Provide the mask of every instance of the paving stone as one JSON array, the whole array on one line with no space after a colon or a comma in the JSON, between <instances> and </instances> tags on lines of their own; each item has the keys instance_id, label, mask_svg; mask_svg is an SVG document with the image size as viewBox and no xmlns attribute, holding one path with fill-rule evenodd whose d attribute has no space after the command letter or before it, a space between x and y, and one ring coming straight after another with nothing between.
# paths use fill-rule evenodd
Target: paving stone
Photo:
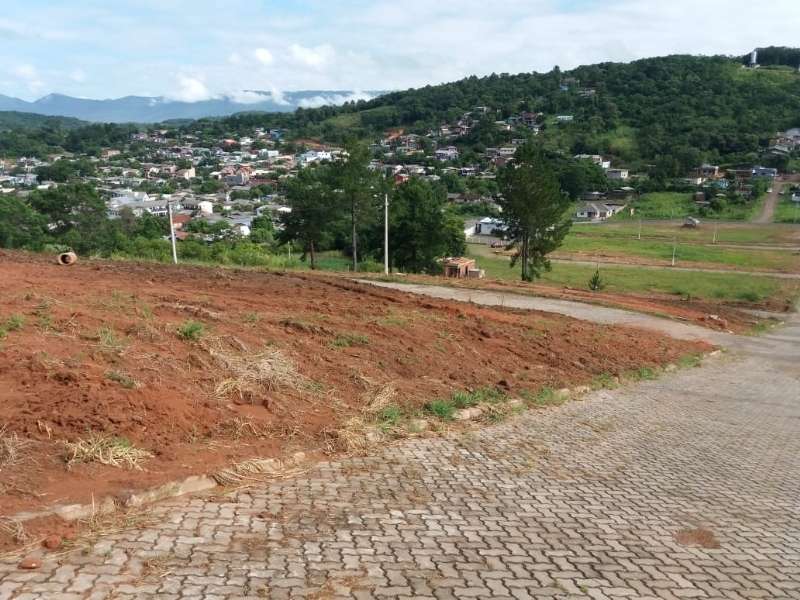
<instances>
[{"instance_id":1,"label":"paving stone","mask_svg":"<svg viewBox=\"0 0 800 600\"><path fill-rule=\"evenodd\" d=\"M321 463L301 477L270 482L226 497L177 498L157 506L157 524L106 536L86 552L69 553L31 573L18 570L14 561L0 561L0 600L188 599L279 598L551 598L724 599L800 597L800 522L797 518L800 475L800 327L793 325L771 339L758 340L767 350L735 352L701 368L675 372L666 377L609 392L597 392L557 408L527 412L498 425L447 438L418 439L389 447L377 455ZM719 547L683 546L676 540L677 532L699 528L712 532Z\"/></svg>"}]
</instances>

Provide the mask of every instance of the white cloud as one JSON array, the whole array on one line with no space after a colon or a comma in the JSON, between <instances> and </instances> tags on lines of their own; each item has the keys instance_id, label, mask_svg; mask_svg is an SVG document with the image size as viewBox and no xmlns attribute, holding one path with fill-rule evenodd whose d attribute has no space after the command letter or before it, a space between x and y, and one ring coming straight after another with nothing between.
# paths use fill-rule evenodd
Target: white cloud
<instances>
[{"instance_id":1,"label":"white cloud","mask_svg":"<svg viewBox=\"0 0 800 600\"><path fill-rule=\"evenodd\" d=\"M204 82L201 78L182 75L178 75L178 89L167 95L169 99L185 102L197 102L210 99L214 96L209 90Z\"/></svg>"},{"instance_id":2,"label":"white cloud","mask_svg":"<svg viewBox=\"0 0 800 600\"><path fill-rule=\"evenodd\" d=\"M69 76L71 80L77 83L81 83L85 82L87 77L85 72L80 68L76 68L70 72Z\"/></svg>"},{"instance_id":3,"label":"white cloud","mask_svg":"<svg viewBox=\"0 0 800 600\"><path fill-rule=\"evenodd\" d=\"M497 72L549 71L557 63L563 70L582 64L613 60L618 61L676 53L709 54L745 54L757 45L798 45L797 24L800 20L800 3L796 0L769 0L769 10L753 10L752 0L605 0L504 0L501 10L487 10L485 0L375 0L337 3L312 0L303 12L279 6L286 3L255 3L250 0L226 0L230 14L248 14L234 23L219 21L216 4L186 0L120 2L137 8L122 11L116 3L87 2L79 12L66 0L42 2L4 2L0 17L1 93L30 96L55 89L65 93L104 97L150 92L192 99L216 97L230 90L353 90L401 89ZM21 75L13 70L14 65L42 65ZM85 82L70 76L75 64L85 71ZM154 78L152 73L166 73L172 76ZM324 97L306 103L331 100Z\"/></svg>"},{"instance_id":4,"label":"white cloud","mask_svg":"<svg viewBox=\"0 0 800 600\"><path fill-rule=\"evenodd\" d=\"M333 61L335 54L334 48L330 44L325 44L313 47L307 47L297 44L292 44L289 47L290 56L297 62L304 66L314 68L319 68L328 65Z\"/></svg>"},{"instance_id":5,"label":"white cloud","mask_svg":"<svg viewBox=\"0 0 800 600\"><path fill-rule=\"evenodd\" d=\"M45 85L40 76L37 69L33 65L27 64L20 64L13 68L12 72L18 79L22 80L29 91L34 94L39 93L44 89Z\"/></svg>"},{"instance_id":6,"label":"white cloud","mask_svg":"<svg viewBox=\"0 0 800 600\"><path fill-rule=\"evenodd\" d=\"M269 99L269 96L258 92L246 90L235 91L226 93L225 96L234 102L242 104L253 104L265 101Z\"/></svg>"},{"instance_id":7,"label":"white cloud","mask_svg":"<svg viewBox=\"0 0 800 600\"><path fill-rule=\"evenodd\" d=\"M306 108L316 108L328 105L341 105L349 101L370 100L376 97L371 94L359 91L355 91L349 94L338 94L320 95L303 99L299 102L299 106Z\"/></svg>"},{"instance_id":8,"label":"white cloud","mask_svg":"<svg viewBox=\"0 0 800 600\"><path fill-rule=\"evenodd\" d=\"M274 56L268 49L260 47L255 49L253 54L258 62L265 66L271 65L274 61Z\"/></svg>"}]
</instances>

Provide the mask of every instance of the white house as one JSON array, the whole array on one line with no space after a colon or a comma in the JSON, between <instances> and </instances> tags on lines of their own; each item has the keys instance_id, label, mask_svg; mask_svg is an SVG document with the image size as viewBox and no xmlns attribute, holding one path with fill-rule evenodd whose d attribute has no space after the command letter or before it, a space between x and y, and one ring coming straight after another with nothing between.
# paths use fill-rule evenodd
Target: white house
<instances>
[{"instance_id":1,"label":"white house","mask_svg":"<svg viewBox=\"0 0 800 600\"><path fill-rule=\"evenodd\" d=\"M435 156L437 160L442 161L450 161L459 159L459 154L458 149L452 146L451 146L435 150Z\"/></svg>"},{"instance_id":2,"label":"white house","mask_svg":"<svg viewBox=\"0 0 800 600\"><path fill-rule=\"evenodd\" d=\"M625 208L625 204L621 202L606 203L600 202L584 202L576 211L576 218L584 220L593 220L591 221L605 220L620 212Z\"/></svg>"},{"instance_id":3,"label":"white house","mask_svg":"<svg viewBox=\"0 0 800 600\"><path fill-rule=\"evenodd\" d=\"M629 177L629 170L625 169L608 169L606 174L609 179L616 180L627 180Z\"/></svg>"}]
</instances>

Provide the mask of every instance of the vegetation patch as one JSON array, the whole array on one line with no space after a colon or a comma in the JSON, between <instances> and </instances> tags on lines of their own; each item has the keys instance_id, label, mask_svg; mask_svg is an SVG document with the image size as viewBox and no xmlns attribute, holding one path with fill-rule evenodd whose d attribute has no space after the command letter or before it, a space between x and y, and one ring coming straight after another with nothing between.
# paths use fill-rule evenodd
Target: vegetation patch
<instances>
[{"instance_id":1,"label":"vegetation patch","mask_svg":"<svg viewBox=\"0 0 800 600\"><path fill-rule=\"evenodd\" d=\"M88 463L98 463L114 467L136 470L142 470L141 462L154 457L151 452L134 446L127 438L100 434L93 434L85 438L72 442L63 442L66 450L65 459L68 470L77 464Z\"/></svg>"},{"instance_id":2,"label":"vegetation patch","mask_svg":"<svg viewBox=\"0 0 800 600\"><path fill-rule=\"evenodd\" d=\"M332 347L339 348L345 348L355 346L365 346L369 344L369 339L366 335L351 333L341 333L336 335L330 344Z\"/></svg>"},{"instance_id":3,"label":"vegetation patch","mask_svg":"<svg viewBox=\"0 0 800 600\"><path fill-rule=\"evenodd\" d=\"M189 341L199 341L205 332L205 325L199 321L188 320L178 326L177 331L178 336L183 339Z\"/></svg>"}]
</instances>

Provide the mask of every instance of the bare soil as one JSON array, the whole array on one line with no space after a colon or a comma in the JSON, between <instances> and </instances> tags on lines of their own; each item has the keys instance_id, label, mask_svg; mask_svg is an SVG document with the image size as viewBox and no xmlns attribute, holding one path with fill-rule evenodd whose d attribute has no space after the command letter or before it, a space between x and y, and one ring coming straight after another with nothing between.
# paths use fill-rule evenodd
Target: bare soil
<instances>
[{"instance_id":1,"label":"bare soil","mask_svg":"<svg viewBox=\"0 0 800 600\"><path fill-rule=\"evenodd\" d=\"M87 260L70 267L57 266L51 256L0 251L0 324L15 322L0 342L0 434L16 443L13 459L0 454L0 516L64 503L82 502L162 483L186 475L211 472L239 460L280 455L300 448L318 452L340 424L363 410L390 383L397 391L395 402L411 409L457 390L500 385L514 393L589 383L596 375L620 375L643 367L661 365L709 347L627 328L597 325L547 313L486 308L420 297L319 275ZM111 435L154 454L136 471L89 462L66 466L66 444L97 434ZM190 333L189 320L203 325L193 340Z\"/></svg>"}]
</instances>

